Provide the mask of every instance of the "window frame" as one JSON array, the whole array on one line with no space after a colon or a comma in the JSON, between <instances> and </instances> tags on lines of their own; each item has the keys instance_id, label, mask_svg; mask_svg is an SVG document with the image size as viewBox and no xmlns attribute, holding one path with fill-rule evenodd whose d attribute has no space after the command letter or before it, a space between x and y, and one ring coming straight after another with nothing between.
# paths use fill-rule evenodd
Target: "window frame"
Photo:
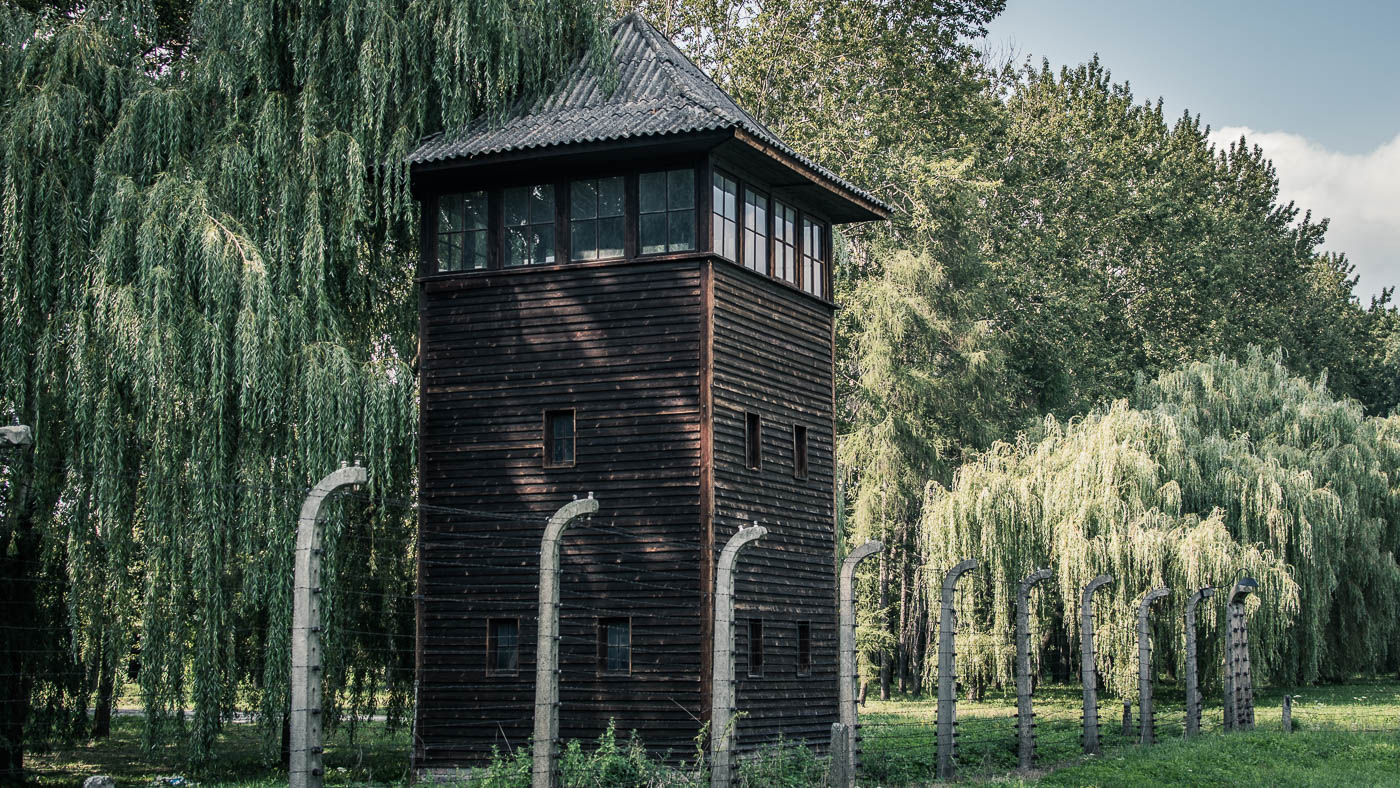
<instances>
[{"instance_id":1,"label":"window frame","mask_svg":"<svg viewBox=\"0 0 1400 788\"><path fill-rule=\"evenodd\" d=\"M577 466L577 447L578 441L577 418L577 408L548 408L543 411L542 436L542 442L543 468L572 468ZM565 462L555 461L553 457L554 453L554 436L552 428L553 420L563 414L568 414L569 421L571 426L569 460Z\"/></svg>"},{"instance_id":2,"label":"window frame","mask_svg":"<svg viewBox=\"0 0 1400 788\"><path fill-rule=\"evenodd\" d=\"M705 187L702 169L694 165L682 166L648 167L632 171L630 175L632 200L629 204L629 215L627 223L633 230L634 245L630 250L634 259L648 259L671 255L687 255L702 252L701 235L708 227L701 227L702 208L710 209L702 199L702 192ZM643 252L641 190L642 176L658 173L666 175L667 207L660 212L666 219L666 249L650 252ZM689 208L671 209L669 203L670 185L669 174L687 170L692 173L692 203ZM670 214L688 210L692 213L691 227L693 234L690 249L671 249L670 227ZM659 212L652 211L646 215L654 215Z\"/></svg>"},{"instance_id":3,"label":"window frame","mask_svg":"<svg viewBox=\"0 0 1400 788\"><path fill-rule=\"evenodd\" d=\"M633 671L632 648L632 620L630 616L609 616L607 617L597 617L595 626L597 645L597 673L601 676L630 676ZM612 670L608 668L608 650L610 646L608 639L608 626L619 623L625 625L627 637L626 642L626 668L622 670Z\"/></svg>"},{"instance_id":4,"label":"window frame","mask_svg":"<svg viewBox=\"0 0 1400 788\"><path fill-rule=\"evenodd\" d=\"M497 195L500 236L499 269L504 271L554 266L567 263L567 256L572 255L566 243L561 244L561 190L559 181L542 180L504 186L494 191ZM511 228L544 226L547 222L550 228L549 237L553 260L535 262L531 259L516 265L509 265ZM546 221L529 221L532 202L527 199L527 221L522 224L508 224L505 213L505 196L507 192L519 189L531 190L548 186L552 196ZM565 180L565 189L569 182Z\"/></svg>"},{"instance_id":5,"label":"window frame","mask_svg":"<svg viewBox=\"0 0 1400 788\"><path fill-rule=\"evenodd\" d=\"M520 672L520 663L521 659L520 650L520 626L518 617L487 617L485 675L489 677L508 676L518 676ZM496 657L499 647L499 637L495 629L497 624L510 623L515 626L514 661L515 669L507 670L496 669Z\"/></svg>"},{"instance_id":6,"label":"window frame","mask_svg":"<svg viewBox=\"0 0 1400 788\"><path fill-rule=\"evenodd\" d=\"M829 260L827 235L828 231L828 223L816 216L807 212L799 212L799 231L798 274L799 286L804 292L827 301ZM815 231L814 236L820 247L817 255L808 255L809 226ZM812 265L820 292L813 289L812 283L808 281L807 265L810 260Z\"/></svg>"},{"instance_id":7,"label":"window frame","mask_svg":"<svg viewBox=\"0 0 1400 788\"><path fill-rule=\"evenodd\" d=\"M761 471L763 463L762 428L762 415L756 411L744 410L744 465L747 470Z\"/></svg>"},{"instance_id":8,"label":"window frame","mask_svg":"<svg viewBox=\"0 0 1400 788\"><path fill-rule=\"evenodd\" d=\"M742 264L743 222L743 208L744 182L720 167L712 167L711 172L710 237L711 251L718 256L735 263ZM720 180L727 182L733 186L734 212L732 219L723 215L720 206L715 203L715 196L721 193ZM718 242L722 242L723 227L726 222L731 222L733 227L733 253L728 255Z\"/></svg>"},{"instance_id":9,"label":"window frame","mask_svg":"<svg viewBox=\"0 0 1400 788\"><path fill-rule=\"evenodd\" d=\"M569 265L624 260L629 259L629 217L637 215L633 195L636 173L630 171L572 176L563 181L562 189L566 194L558 200L564 228L562 232L564 255L557 255L561 264ZM572 192L574 184L580 182L599 182L616 177L622 181L622 212L620 217L600 217L596 215L591 219L582 219L576 221L591 221L595 223L595 243L597 239L597 223L604 218L620 218L622 222L621 255L580 259L576 258L573 243L573 230L574 222Z\"/></svg>"},{"instance_id":10,"label":"window frame","mask_svg":"<svg viewBox=\"0 0 1400 788\"><path fill-rule=\"evenodd\" d=\"M809 431L806 425L795 423L792 426L793 450L793 478L799 480L808 480L810 467L810 454Z\"/></svg>"},{"instance_id":11,"label":"window frame","mask_svg":"<svg viewBox=\"0 0 1400 788\"><path fill-rule=\"evenodd\" d=\"M769 192L758 188L754 184L741 181L739 185L739 241L737 250L741 260L740 264L749 270L760 273L772 278L773 264L772 253L772 198ZM761 200L763 215L763 226L760 232L754 230L748 221L749 194L757 195ZM751 250L763 249L763 259L762 268L755 267L749 258L750 246L748 242L751 234L756 238Z\"/></svg>"},{"instance_id":12,"label":"window frame","mask_svg":"<svg viewBox=\"0 0 1400 788\"><path fill-rule=\"evenodd\" d=\"M796 643L797 647L796 662L796 676L801 677L809 677L812 673L812 643L811 622L807 620L801 620L797 622Z\"/></svg>"},{"instance_id":13,"label":"window frame","mask_svg":"<svg viewBox=\"0 0 1400 788\"><path fill-rule=\"evenodd\" d=\"M766 663L764 649L764 622L762 618L749 618L747 625L747 660L746 669L748 678L763 678Z\"/></svg>"}]
</instances>

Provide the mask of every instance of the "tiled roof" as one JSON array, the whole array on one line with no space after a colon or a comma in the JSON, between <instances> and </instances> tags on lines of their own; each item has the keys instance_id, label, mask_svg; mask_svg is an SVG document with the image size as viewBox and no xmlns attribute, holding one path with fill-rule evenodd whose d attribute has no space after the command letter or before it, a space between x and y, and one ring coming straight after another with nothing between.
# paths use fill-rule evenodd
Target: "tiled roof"
<instances>
[{"instance_id":1,"label":"tiled roof","mask_svg":"<svg viewBox=\"0 0 1400 788\"><path fill-rule=\"evenodd\" d=\"M438 134L427 139L408 157L411 165L562 145L737 128L796 159L829 182L883 208L882 202L794 151L739 106L668 39L638 15L632 12L615 24L611 37L615 89L608 91L608 73L587 53L574 65L555 90L523 107L502 123L479 122L458 134Z\"/></svg>"}]
</instances>

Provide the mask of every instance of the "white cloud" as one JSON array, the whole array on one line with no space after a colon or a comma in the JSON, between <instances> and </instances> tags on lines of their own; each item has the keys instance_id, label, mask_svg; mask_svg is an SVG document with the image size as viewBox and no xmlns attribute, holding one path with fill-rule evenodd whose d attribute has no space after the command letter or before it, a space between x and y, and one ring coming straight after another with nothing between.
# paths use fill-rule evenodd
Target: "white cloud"
<instances>
[{"instance_id":1,"label":"white cloud","mask_svg":"<svg viewBox=\"0 0 1400 788\"><path fill-rule=\"evenodd\" d=\"M1283 132L1260 132L1244 127L1228 127L1212 131L1211 141L1222 148L1244 135L1251 145L1258 145L1275 165L1280 184L1280 201L1292 201L1302 210L1311 210L1315 220L1324 217L1331 219L1324 246L1327 251L1344 252L1356 268L1359 280L1356 290L1364 305L1384 287L1400 285L1400 134L1367 154L1346 154L1327 150L1299 135Z\"/></svg>"}]
</instances>

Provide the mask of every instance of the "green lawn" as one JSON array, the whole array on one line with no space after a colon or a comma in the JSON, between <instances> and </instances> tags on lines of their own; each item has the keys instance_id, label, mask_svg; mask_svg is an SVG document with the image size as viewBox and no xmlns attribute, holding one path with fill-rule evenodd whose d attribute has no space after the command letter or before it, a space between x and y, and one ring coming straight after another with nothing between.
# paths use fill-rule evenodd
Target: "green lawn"
<instances>
[{"instance_id":1,"label":"green lawn","mask_svg":"<svg viewBox=\"0 0 1400 788\"><path fill-rule=\"evenodd\" d=\"M1203 736L1189 742L1182 740L1183 702L1179 695L1159 690L1158 745L1143 748L1121 731L1121 704L1107 697L1100 704L1104 755L1086 759L1080 756L1079 687L1042 687L1036 695L1038 769L1032 776L1015 774L1014 697L999 695L959 703L959 776L970 782L1007 786L1230 785L1263 786L1400 785L1400 682L1358 680L1340 686L1293 689L1295 734L1282 734L1280 720L1282 690L1263 690L1258 697L1255 733L1222 734L1218 699L1208 699ZM285 784L285 771L269 767L261 757L258 733L252 725L230 724L218 745L218 761L202 770L191 770L180 747L165 747L149 753L139 746L140 720L134 717L118 717L111 739L32 754L29 761L40 786L73 786L91 774L113 774L121 785L148 786L176 774L205 786L268 786ZM932 784L935 759L933 701L903 699L868 703L863 712L862 786L919 786ZM406 783L408 737L406 731L384 732L382 724L362 724L353 741L343 726L327 742L327 785L402 785ZM791 761L790 774L813 773L812 765ZM764 781L773 784L771 768Z\"/></svg>"}]
</instances>

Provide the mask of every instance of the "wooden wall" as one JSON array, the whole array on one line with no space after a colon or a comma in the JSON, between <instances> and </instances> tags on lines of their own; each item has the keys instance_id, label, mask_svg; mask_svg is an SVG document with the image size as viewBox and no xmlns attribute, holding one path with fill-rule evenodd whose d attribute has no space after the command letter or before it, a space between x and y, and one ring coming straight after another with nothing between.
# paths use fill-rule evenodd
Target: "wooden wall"
<instances>
[{"instance_id":1,"label":"wooden wall","mask_svg":"<svg viewBox=\"0 0 1400 788\"><path fill-rule=\"evenodd\" d=\"M597 519L565 533L561 603L561 737L592 740L613 717L621 733L637 729L654 750L672 749L680 758L687 755L709 699L701 697L702 601L698 588L702 560L700 504L702 307L701 255L659 262L570 266L425 280L420 287L421 369L420 668L415 765L426 770L481 763L492 747L527 746L532 726L538 547L546 517L574 496L593 492L601 504ZM632 676L599 676L596 655L596 618L610 613L632 617ZM542 411L553 408L576 408L577 466L547 470L542 463ZM521 646L518 675L503 677L485 675L487 618L518 617ZM533 517L498 520L462 511L468 509Z\"/></svg>"},{"instance_id":2,"label":"wooden wall","mask_svg":"<svg viewBox=\"0 0 1400 788\"><path fill-rule=\"evenodd\" d=\"M770 533L742 556L736 582L736 645L737 707L748 714L737 726L740 750L776 740L780 731L789 742L803 737L822 750L837 712L836 571L834 533L834 485L832 308L789 287L726 262L715 262L713 289L713 369L715 537L717 549L739 528L757 519ZM762 421L762 469L750 470L745 463L745 412L758 412ZM765 667L761 678L748 678L748 619L763 618ZM808 428L809 470L806 480L794 479L792 427L795 422ZM797 624L809 620L812 634L812 666L810 676L797 676Z\"/></svg>"}]
</instances>

